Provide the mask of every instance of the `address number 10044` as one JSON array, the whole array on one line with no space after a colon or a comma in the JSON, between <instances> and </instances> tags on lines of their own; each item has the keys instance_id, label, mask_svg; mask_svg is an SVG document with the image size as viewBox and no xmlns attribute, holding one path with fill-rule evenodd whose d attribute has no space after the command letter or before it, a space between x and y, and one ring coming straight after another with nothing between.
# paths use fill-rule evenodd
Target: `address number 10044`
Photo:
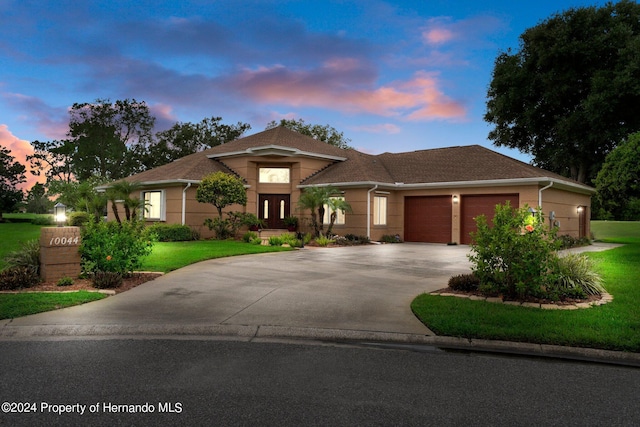
<instances>
[{"instance_id":1,"label":"address number 10044","mask_svg":"<svg viewBox=\"0 0 640 427\"><path fill-rule=\"evenodd\" d=\"M78 245L80 243L80 239L79 235L74 237L55 237L51 238L50 242L50 246L74 245Z\"/></svg>"}]
</instances>

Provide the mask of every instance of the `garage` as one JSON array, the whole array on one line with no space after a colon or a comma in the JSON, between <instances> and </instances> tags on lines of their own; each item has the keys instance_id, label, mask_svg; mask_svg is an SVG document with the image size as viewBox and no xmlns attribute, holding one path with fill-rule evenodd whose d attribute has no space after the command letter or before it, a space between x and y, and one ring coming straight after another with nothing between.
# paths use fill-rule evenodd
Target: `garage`
<instances>
[{"instance_id":1,"label":"garage","mask_svg":"<svg viewBox=\"0 0 640 427\"><path fill-rule=\"evenodd\" d=\"M491 220L494 216L495 206L499 204L504 204L508 199L512 207L519 207L519 194L490 194L488 195L465 195L461 196L461 244L467 244L471 243L471 238L470 233L476 231L476 224L474 218L480 215L485 215L491 225Z\"/></svg>"},{"instance_id":2,"label":"garage","mask_svg":"<svg viewBox=\"0 0 640 427\"><path fill-rule=\"evenodd\" d=\"M431 196L405 197L404 223L405 235L405 241L412 242L447 243L451 241L452 225L452 199L450 194L445 196Z\"/></svg>"}]
</instances>

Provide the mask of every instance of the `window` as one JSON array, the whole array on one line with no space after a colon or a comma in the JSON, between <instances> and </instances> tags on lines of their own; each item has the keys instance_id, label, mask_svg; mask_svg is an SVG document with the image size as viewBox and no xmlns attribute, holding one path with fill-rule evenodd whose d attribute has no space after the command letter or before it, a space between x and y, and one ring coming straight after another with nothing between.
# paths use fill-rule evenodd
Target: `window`
<instances>
[{"instance_id":1,"label":"window","mask_svg":"<svg viewBox=\"0 0 640 427\"><path fill-rule=\"evenodd\" d=\"M345 225L345 213L339 209L336 213L336 219L333 225ZM330 224L330 219L331 211L328 204L324 204L324 211L323 224ZM344 197L330 197L330 199L339 200L344 200Z\"/></svg>"},{"instance_id":2,"label":"window","mask_svg":"<svg viewBox=\"0 0 640 427\"><path fill-rule=\"evenodd\" d=\"M387 225L387 197L374 196L374 202L373 225Z\"/></svg>"},{"instance_id":3,"label":"window","mask_svg":"<svg viewBox=\"0 0 640 427\"><path fill-rule=\"evenodd\" d=\"M157 190L155 191L149 191L143 192L144 207L143 212L143 216L145 220L158 221L162 221L166 220L165 215L166 210L165 205L165 194L164 190Z\"/></svg>"},{"instance_id":4,"label":"window","mask_svg":"<svg viewBox=\"0 0 640 427\"><path fill-rule=\"evenodd\" d=\"M290 168L280 168L272 167L274 168L261 167L259 170L259 183L290 183Z\"/></svg>"}]
</instances>

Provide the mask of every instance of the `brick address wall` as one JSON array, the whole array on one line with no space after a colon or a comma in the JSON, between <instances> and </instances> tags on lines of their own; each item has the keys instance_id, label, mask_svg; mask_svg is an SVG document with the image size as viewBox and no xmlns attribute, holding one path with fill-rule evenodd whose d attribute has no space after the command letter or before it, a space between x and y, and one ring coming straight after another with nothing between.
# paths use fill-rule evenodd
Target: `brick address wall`
<instances>
[{"instance_id":1,"label":"brick address wall","mask_svg":"<svg viewBox=\"0 0 640 427\"><path fill-rule=\"evenodd\" d=\"M43 227L41 230L40 243L40 274L43 281L56 281L63 277L69 277L74 278L78 277L81 271L80 264L81 263L79 251L78 251L81 240L79 227Z\"/></svg>"}]
</instances>

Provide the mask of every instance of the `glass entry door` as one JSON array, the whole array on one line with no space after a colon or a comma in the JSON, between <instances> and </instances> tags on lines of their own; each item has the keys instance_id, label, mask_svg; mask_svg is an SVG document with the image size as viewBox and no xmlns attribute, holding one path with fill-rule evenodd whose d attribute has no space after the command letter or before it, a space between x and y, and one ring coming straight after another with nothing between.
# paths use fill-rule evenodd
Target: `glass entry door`
<instances>
[{"instance_id":1,"label":"glass entry door","mask_svg":"<svg viewBox=\"0 0 640 427\"><path fill-rule=\"evenodd\" d=\"M283 221L285 217L290 216L290 194L284 194L276 195L272 194L259 194L259 218L265 221L267 229L284 229L286 227Z\"/></svg>"}]
</instances>

